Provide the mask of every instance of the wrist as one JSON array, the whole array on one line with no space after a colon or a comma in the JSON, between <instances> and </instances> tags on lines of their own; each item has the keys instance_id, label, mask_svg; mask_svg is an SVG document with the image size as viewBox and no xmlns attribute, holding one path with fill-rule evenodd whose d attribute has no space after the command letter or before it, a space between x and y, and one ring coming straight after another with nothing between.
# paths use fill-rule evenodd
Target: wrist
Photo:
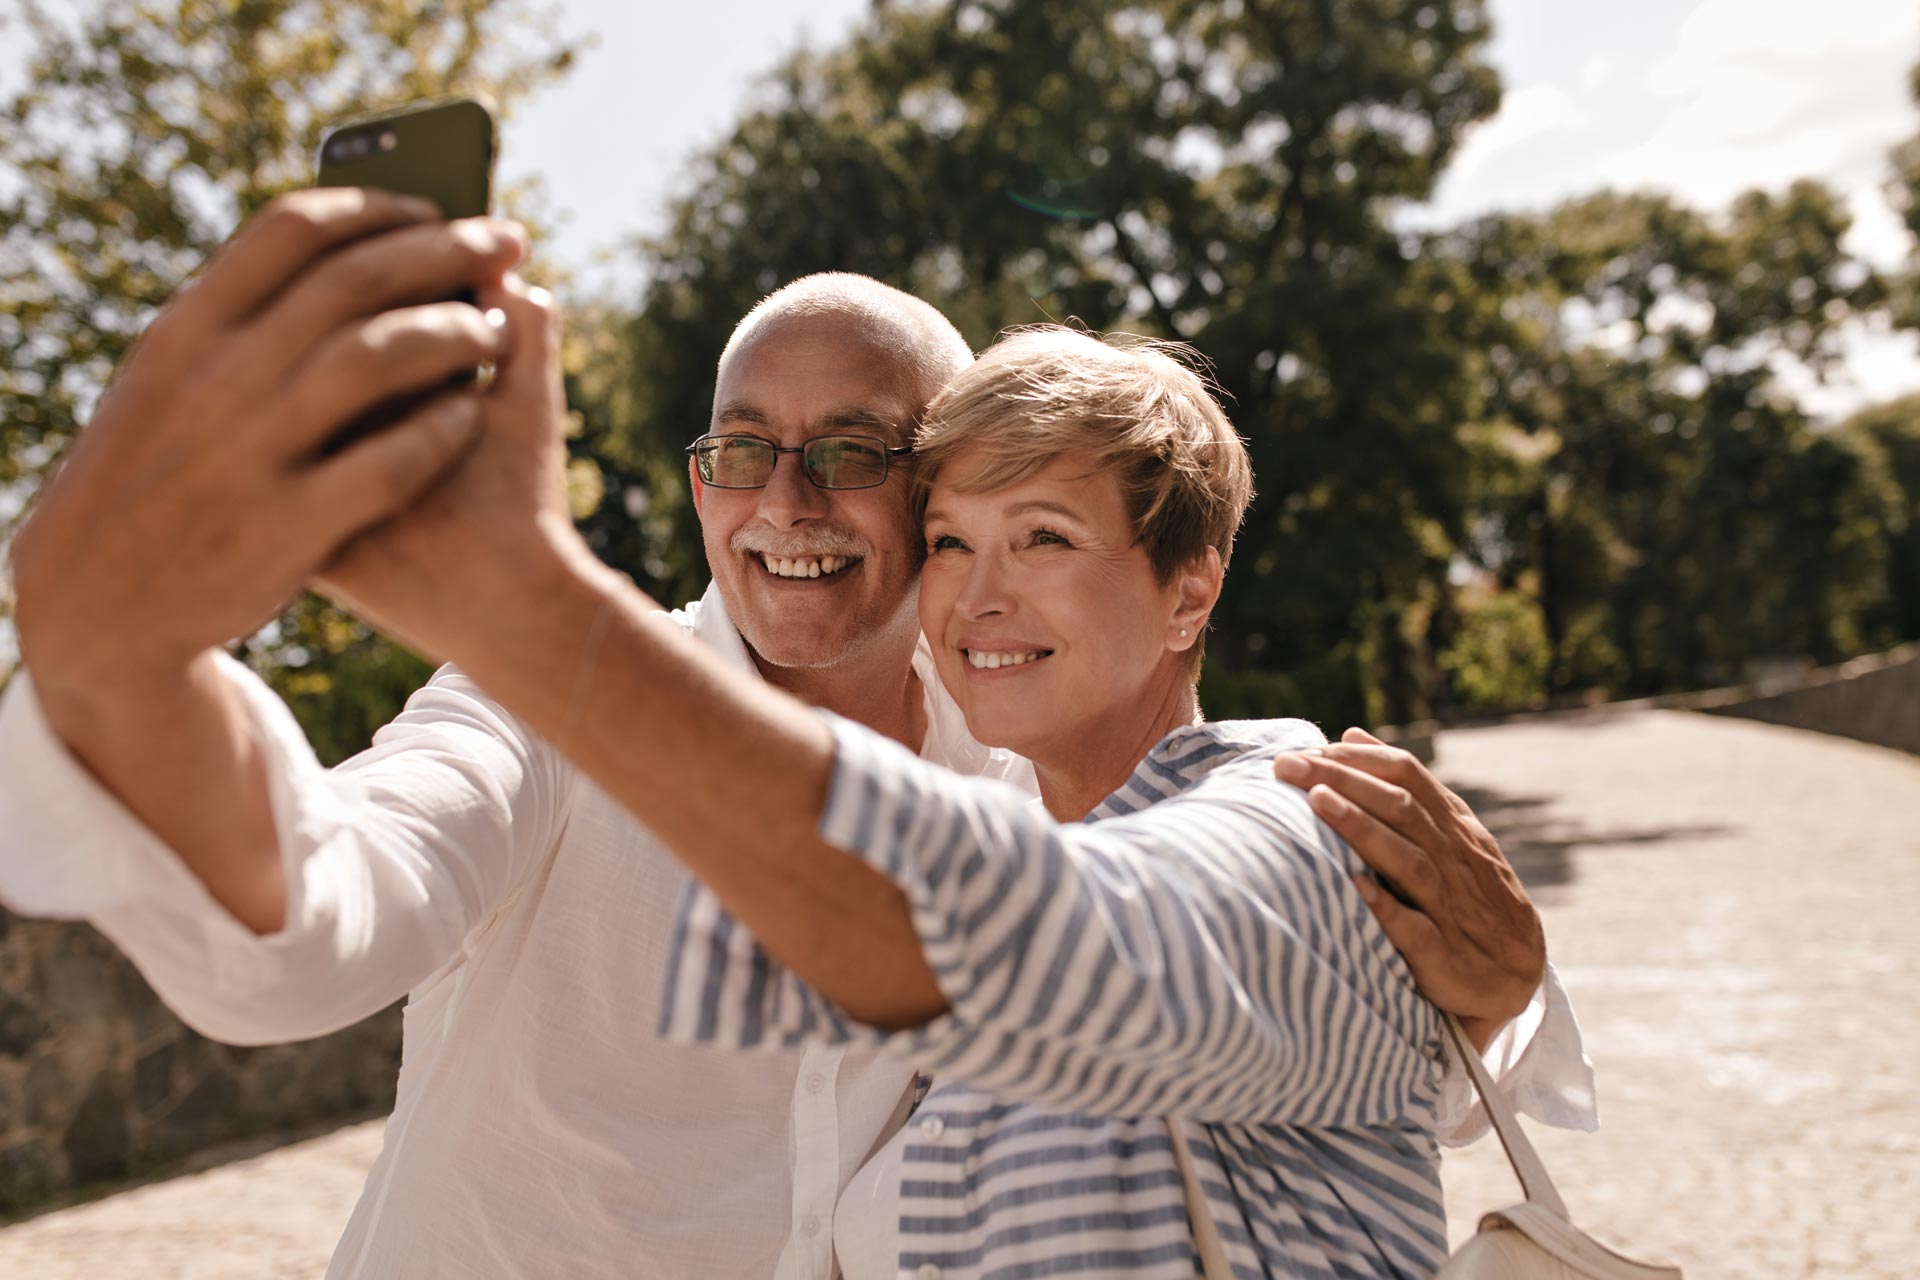
<instances>
[{"instance_id":1,"label":"wrist","mask_svg":"<svg viewBox=\"0 0 1920 1280\"><path fill-rule=\"evenodd\" d=\"M1470 1017L1457 1018L1461 1028L1477 1053L1484 1054L1495 1037L1510 1019Z\"/></svg>"},{"instance_id":2,"label":"wrist","mask_svg":"<svg viewBox=\"0 0 1920 1280\"><path fill-rule=\"evenodd\" d=\"M506 669L523 669L528 662L547 664L570 661L572 639L582 628L582 619L596 613L621 577L596 558L566 517L541 515L533 521L530 536L516 540L485 572L469 575L472 589L463 592L457 609L441 629L439 652L477 678Z\"/></svg>"},{"instance_id":3,"label":"wrist","mask_svg":"<svg viewBox=\"0 0 1920 1280\"><path fill-rule=\"evenodd\" d=\"M168 733L220 680L216 652L210 649L177 661L167 661L150 654L122 662L94 664L56 658L42 649L30 649L22 643L23 666L33 682L34 695L49 726L72 748L84 755L92 745L111 740L144 740Z\"/></svg>"}]
</instances>

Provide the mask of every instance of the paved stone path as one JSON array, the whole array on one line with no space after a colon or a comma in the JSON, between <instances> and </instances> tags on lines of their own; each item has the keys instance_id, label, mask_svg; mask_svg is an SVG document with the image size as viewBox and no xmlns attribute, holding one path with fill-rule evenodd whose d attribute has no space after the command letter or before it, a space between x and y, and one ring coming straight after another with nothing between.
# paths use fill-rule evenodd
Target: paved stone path
<instances>
[{"instance_id":1,"label":"paved stone path","mask_svg":"<svg viewBox=\"0 0 1920 1280\"><path fill-rule=\"evenodd\" d=\"M1533 1131L1577 1221L1644 1254L1682 1262L1690 1278L1910 1280L1920 1271L1920 1031L1911 992L1920 963L1920 759L1798 731L1674 711L1583 713L1444 734L1439 767L1488 817L1542 904L1557 965L1573 993L1599 1074L1604 1127L1597 1135ZM0 1229L0 1277L137 1277L141 1280L310 1280L321 1272L381 1139L375 1122ZM1448 1158L1444 1172L1456 1241L1470 1233L1478 1213L1518 1198L1511 1176L1491 1140Z\"/></svg>"}]
</instances>

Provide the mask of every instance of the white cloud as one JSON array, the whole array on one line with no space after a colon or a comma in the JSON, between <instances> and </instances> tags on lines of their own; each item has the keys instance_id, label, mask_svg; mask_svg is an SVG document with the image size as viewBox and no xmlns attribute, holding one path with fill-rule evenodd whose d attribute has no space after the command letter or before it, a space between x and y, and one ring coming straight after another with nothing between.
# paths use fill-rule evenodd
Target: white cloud
<instances>
[{"instance_id":1,"label":"white cloud","mask_svg":"<svg viewBox=\"0 0 1920 1280\"><path fill-rule=\"evenodd\" d=\"M1536 138L1551 134L1566 127L1574 117L1573 99L1565 90L1553 84L1539 83L1504 92L1497 114L1472 132L1455 160L1455 169L1470 171L1488 159Z\"/></svg>"},{"instance_id":2,"label":"white cloud","mask_svg":"<svg viewBox=\"0 0 1920 1280\"><path fill-rule=\"evenodd\" d=\"M1823 177L1850 187L1883 170L1886 149L1915 129L1915 112L1906 95L1905 71L1920 52L1920 8L1908 0L1705 0L1684 20L1671 53L1646 71L1645 90L1671 105L1652 134L1594 158L1596 179L1619 186L1664 188L1695 204L1713 206L1752 186L1778 186L1801 176Z\"/></svg>"},{"instance_id":3,"label":"white cloud","mask_svg":"<svg viewBox=\"0 0 1920 1280\"><path fill-rule=\"evenodd\" d=\"M1841 420L1866 406L1920 392L1920 336L1909 331L1891 332L1852 324L1842 333L1842 363L1823 381L1798 363L1781 356L1771 363L1780 385L1807 413L1829 422Z\"/></svg>"},{"instance_id":4,"label":"white cloud","mask_svg":"<svg viewBox=\"0 0 1920 1280\"><path fill-rule=\"evenodd\" d=\"M1488 210L1529 207L1566 194L1584 168L1557 140L1584 127L1571 93L1552 83L1536 83L1505 91L1496 116L1471 128L1443 175L1433 201L1425 207L1403 209L1398 220L1408 226L1444 226Z\"/></svg>"},{"instance_id":5,"label":"white cloud","mask_svg":"<svg viewBox=\"0 0 1920 1280\"><path fill-rule=\"evenodd\" d=\"M1847 202L1854 221L1842 245L1849 251L1880 269L1887 270L1902 266L1913 247L1913 240L1906 226L1888 202L1884 184L1876 180L1860 184L1848 193Z\"/></svg>"}]
</instances>

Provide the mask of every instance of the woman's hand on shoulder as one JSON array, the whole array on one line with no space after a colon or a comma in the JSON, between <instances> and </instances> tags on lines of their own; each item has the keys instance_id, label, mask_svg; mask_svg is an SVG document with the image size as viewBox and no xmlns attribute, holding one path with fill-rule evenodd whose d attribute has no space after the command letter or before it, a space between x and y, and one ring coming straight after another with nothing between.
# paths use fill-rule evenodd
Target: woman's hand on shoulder
<instances>
[{"instance_id":1,"label":"woman's hand on shoulder","mask_svg":"<svg viewBox=\"0 0 1920 1280\"><path fill-rule=\"evenodd\" d=\"M1423 994L1457 1017L1476 1044L1483 1047L1502 1026L1525 1009L1544 976L1547 952L1539 916L1499 844L1462 798L1437 780L1415 757L1358 729L1349 729L1340 743L1277 757L1275 777L1308 791L1313 810L1352 846L1379 878L1355 877L1363 898L1405 959Z\"/></svg>"}]
</instances>

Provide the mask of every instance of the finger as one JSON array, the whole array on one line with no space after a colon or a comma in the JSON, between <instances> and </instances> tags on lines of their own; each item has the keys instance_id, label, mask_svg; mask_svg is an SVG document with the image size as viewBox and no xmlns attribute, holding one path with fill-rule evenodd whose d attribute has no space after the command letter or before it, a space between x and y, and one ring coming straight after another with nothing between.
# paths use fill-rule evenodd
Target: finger
<instances>
[{"instance_id":1,"label":"finger","mask_svg":"<svg viewBox=\"0 0 1920 1280\"><path fill-rule=\"evenodd\" d=\"M358 441L309 471L302 487L301 501L322 541L316 561L329 561L335 549L362 530L403 510L465 455L478 438L483 418L478 393L464 389L439 395L392 427Z\"/></svg>"},{"instance_id":2,"label":"finger","mask_svg":"<svg viewBox=\"0 0 1920 1280\"><path fill-rule=\"evenodd\" d=\"M1471 816L1471 808L1407 751L1378 742L1364 743L1351 740L1349 734L1365 731L1349 730L1340 744L1330 744L1321 752L1326 758L1365 772L1405 789L1416 797L1428 811L1437 817L1449 813Z\"/></svg>"},{"instance_id":3,"label":"finger","mask_svg":"<svg viewBox=\"0 0 1920 1280\"><path fill-rule=\"evenodd\" d=\"M509 411L505 420L514 428L546 432L558 428L559 422L548 417L565 409L559 368L560 316L551 294L511 274L479 290L475 302L490 313L499 312L507 339L506 349L497 361L490 398Z\"/></svg>"},{"instance_id":4,"label":"finger","mask_svg":"<svg viewBox=\"0 0 1920 1280\"><path fill-rule=\"evenodd\" d=\"M524 235L513 223L489 219L469 219L408 227L356 243L317 262L261 314L257 328L260 350L253 357L268 378L302 363L310 351L344 325L385 311L439 301L495 281L520 261L527 247Z\"/></svg>"},{"instance_id":5,"label":"finger","mask_svg":"<svg viewBox=\"0 0 1920 1280\"><path fill-rule=\"evenodd\" d=\"M209 323L230 324L261 308L318 258L341 246L367 236L439 218L439 209L429 201L373 189L333 188L293 192L272 201L252 217L214 254L177 298L177 306Z\"/></svg>"},{"instance_id":6,"label":"finger","mask_svg":"<svg viewBox=\"0 0 1920 1280\"><path fill-rule=\"evenodd\" d=\"M1275 759L1275 776L1303 787L1328 787L1397 831L1402 836L1429 852L1437 852L1448 843L1434 815L1414 794L1396 784L1334 759L1330 748L1316 753L1288 753ZM1289 762L1289 755L1299 757L1298 762Z\"/></svg>"},{"instance_id":7,"label":"finger","mask_svg":"<svg viewBox=\"0 0 1920 1280\"><path fill-rule=\"evenodd\" d=\"M1342 742L1382 746L1389 745L1366 730L1357 726L1353 726L1345 730L1342 735Z\"/></svg>"},{"instance_id":8,"label":"finger","mask_svg":"<svg viewBox=\"0 0 1920 1280\"><path fill-rule=\"evenodd\" d=\"M292 410L283 435L273 445L286 457L309 457L366 414L395 399L431 389L499 356L505 347L505 335L476 308L461 302L446 302L385 312L336 332L300 372L288 395Z\"/></svg>"},{"instance_id":9,"label":"finger","mask_svg":"<svg viewBox=\"0 0 1920 1280\"><path fill-rule=\"evenodd\" d=\"M1354 880L1361 897L1396 948L1407 961L1417 982L1423 982L1429 960L1444 951L1445 939L1436 925L1423 913L1402 903L1366 876L1355 876Z\"/></svg>"},{"instance_id":10,"label":"finger","mask_svg":"<svg viewBox=\"0 0 1920 1280\"><path fill-rule=\"evenodd\" d=\"M1431 859L1421 849L1385 823L1350 802L1325 785L1315 785L1307 795L1314 812L1340 835L1372 870L1394 882L1424 909L1435 909L1438 878Z\"/></svg>"}]
</instances>

